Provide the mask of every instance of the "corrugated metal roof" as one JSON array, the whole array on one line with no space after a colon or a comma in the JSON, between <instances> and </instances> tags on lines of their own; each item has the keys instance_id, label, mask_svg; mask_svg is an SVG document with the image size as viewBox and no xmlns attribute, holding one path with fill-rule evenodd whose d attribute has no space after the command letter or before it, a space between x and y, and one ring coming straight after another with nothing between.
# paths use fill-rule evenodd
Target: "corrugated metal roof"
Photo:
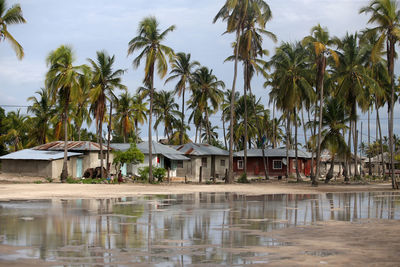
<instances>
[{"instance_id":1,"label":"corrugated metal roof","mask_svg":"<svg viewBox=\"0 0 400 267\"><path fill-rule=\"evenodd\" d=\"M157 154L162 155L170 159L175 160L190 160L189 158L185 157L183 153L167 146L156 142L152 141L152 154L157 155ZM130 148L130 144L124 143L112 143L114 144L110 144L111 148L118 150L125 151L129 149ZM149 144L148 141L137 144L137 148L144 154L149 154Z\"/></svg>"},{"instance_id":2,"label":"corrugated metal roof","mask_svg":"<svg viewBox=\"0 0 400 267\"><path fill-rule=\"evenodd\" d=\"M19 160L39 160L50 161L54 160L61 159L65 156L63 151L51 151L41 150L25 149L19 151L8 154L4 156L0 157L0 159ZM70 152L68 152L67 156L70 157L78 156L83 155L82 153Z\"/></svg>"},{"instance_id":3,"label":"corrugated metal roof","mask_svg":"<svg viewBox=\"0 0 400 267\"><path fill-rule=\"evenodd\" d=\"M100 146L98 143L87 141L68 141L67 148L70 151L100 151ZM64 150L64 141L55 141L53 142L37 146L31 149L38 150L50 150L57 151ZM107 150L107 147L103 145L103 150Z\"/></svg>"},{"instance_id":4,"label":"corrugated metal roof","mask_svg":"<svg viewBox=\"0 0 400 267\"><path fill-rule=\"evenodd\" d=\"M182 152L186 155L189 156L193 155L194 156L206 156L210 155L225 156L229 156L229 152L225 150L219 148L208 144L201 144L189 143L187 144L175 147L177 150Z\"/></svg>"},{"instance_id":5,"label":"corrugated metal roof","mask_svg":"<svg viewBox=\"0 0 400 267\"><path fill-rule=\"evenodd\" d=\"M266 157L286 157L286 149L265 149L264 152ZM250 149L248 150L247 151L247 156L250 157L262 157L262 150L260 149ZM306 152L301 150L298 150L298 157L301 158L311 158L311 153ZM244 157L244 150L237 152L233 155L236 157ZM288 153L289 157L294 158L295 156L295 150L289 150Z\"/></svg>"}]
</instances>

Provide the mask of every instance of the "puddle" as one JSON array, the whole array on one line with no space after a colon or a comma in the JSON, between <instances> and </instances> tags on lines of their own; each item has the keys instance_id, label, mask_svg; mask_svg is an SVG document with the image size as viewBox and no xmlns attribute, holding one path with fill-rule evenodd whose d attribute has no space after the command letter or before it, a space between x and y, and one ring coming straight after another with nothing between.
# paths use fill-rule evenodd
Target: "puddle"
<instances>
[{"instance_id":1,"label":"puddle","mask_svg":"<svg viewBox=\"0 0 400 267\"><path fill-rule=\"evenodd\" d=\"M311 225L319 225L329 221L346 221L355 222L360 219L381 219L400 220L400 212L399 193L353 193L310 195L293 195L289 194L248 196L224 193L199 193L179 195L134 197L92 200L88 199L74 200L14 201L0 202L0 260L39 259L49 262L56 261L68 266L85 265L130 266L134 265L159 266L182 266L186 265L213 266L239 266L255 264L265 264L269 262L268 249L292 246L291 242L284 242L268 233L274 230ZM339 251L321 249L314 251L305 251L304 254L317 257L326 257L340 255ZM6 246L16 247L14 251L7 251ZM27 247L32 249L18 249L18 247Z\"/></svg>"}]
</instances>

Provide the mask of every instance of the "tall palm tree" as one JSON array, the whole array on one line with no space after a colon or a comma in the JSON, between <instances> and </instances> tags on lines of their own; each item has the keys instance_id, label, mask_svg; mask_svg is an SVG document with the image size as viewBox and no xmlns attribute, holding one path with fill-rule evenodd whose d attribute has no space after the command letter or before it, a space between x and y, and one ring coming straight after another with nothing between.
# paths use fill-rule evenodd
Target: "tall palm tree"
<instances>
[{"instance_id":1,"label":"tall palm tree","mask_svg":"<svg viewBox=\"0 0 400 267\"><path fill-rule=\"evenodd\" d=\"M54 114L54 110L51 104L50 98L47 90L41 87L41 90L36 92L39 96L39 98L33 96L28 98L27 101L32 101L32 105L28 107L28 113L32 113L34 116L32 119L33 125L30 126L31 130L32 144L38 145L47 143L49 140L50 128L49 130L50 125L50 121Z\"/></svg>"},{"instance_id":2,"label":"tall palm tree","mask_svg":"<svg viewBox=\"0 0 400 267\"><path fill-rule=\"evenodd\" d=\"M162 32L160 31L158 22L155 17L146 17L139 23L138 36L134 37L129 43L128 51L128 55L132 54L137 51L142 49L138 56L134 59L133 64L136 69L139 65L143 58L146 58L145 73L144 84L149 85L150 91L149 95L150 97L149 120L149 181L153 183L152 162L152 122L153 104L154 76L155 66L157 63L157 73L162 78L167 74L168 68L167 58L168 56L171 60L174 53L171 48L162 44L167 34L175 29L175 26L171 26Z\"/></svg>"},{"instance_id":3,"label":"tall palm tree","mask_svg":"<svg viewBox=\"0 0 400 267\"><path fill-rule=\"evenodd\" d=\"M183 143L185 110L184 108L185 102L185 91L190 82L191 77L194 71L194 68L200 65L200 63L196 61L191 61L191 54L186 54L181 52L177 53L172 64L172 69L170 72L170 76L165 83L176 79L180 79L179 80L175 87L175 94L178 94L179 97L182 97L181 114L182 112L181 125L182 129L178 132L180 132L180 136L179 140L181 145Z\"/></svg>"},{"instance_id":4,"label":"tall palm tree","mask_svg":"<svg viewBox=\"0 0 400 267\"><path fill-rule=\"evenodd\" d=\"M67 160L68 146L68 130L69 110L70 103L75 101L80 92L79 79L80 75L86 67L85 65L75 66L73 65L74 59L74 55L71 47L63 45L53 51L51 51L46 60L49 70L46 75L46 87L49 89L50 97L54 103L57 99L62 106L63 104L62 119L64 123L64 156L63 167L61 175L61 182L65 182L68 176Z\"/></svg>"},{"instance_id":5,"label":"tall palm tree","mask_svg":"<svg viewBox=\"0 0 400 267\"><path fill-rule=\"evenodd\" d=\"M329 37L329 33L327 29L318 25L311 28L311 35L304 38L303 43L314 47L315 56L316 74L316 90L319 95L319 124L317 142L317 156L316 177L312 177L312 185L318 185L316 178L318 178L320 174L321 139L322 129L322 120L324 100L324 85L325 73L327 65L327 58L331 56L338 65L338 57L335 51L329 48L329 46L333 45L334 41Z\"/></svg>"},{"instance_id":6,"label":"tall palm tree","mask_svg":"<svg viewBox=\"0 0 400 267\"><path fill-rule=\"evenodd\" d=\"M162 122L164 123L164 132L169 142L172 132L175 127L176 123L182 115L178 110L179 106L175 101L173 96L173 92L165 91L163 90L156 94L155 93L154 104L154 114L156 114L157 119L154 125L154 129L157 129L158 125Z\"/></svg>"},{"instance_id":7,"label":"tall palm tree","mask_svg":"<svg viewBox=\"0 0 400 267\"><path fill-rule=\"evenodd\" d=\"M119 127L119 131L123 137L123 142L126 143L128 135L129 135L133 132L134 128L133 111L133 99L129 93L128 92L124 92L124 93L120 95L118 99L118 103L116 109L115 119L118 123Z\"/></svg>"},{"instance_id":8,"label":"tall palm tree","mask_svg":"<svg viewBox=\"0 0 400 267\"><path fill-rule=\"evenodd\" d=\"M232 87L230 115L230 131L231 135L233 132L235 96L238 62L239 58L240 36L244 29L249 9L255 12L253 13L258 15L256 18L257 23L263 30L265 25L265 18L271 18L271 11L269 6L262 0L245 0L241 1L231 0L226 0L225 4L221 8L214 18L213 23L220 19L227 22L226 32L231 33L235 32L236 36L235 41L234 53L235 57L234 66L234 71ZM233 138L230 138L229 147L229 166L227 183L233 183Z\"/></svg>"},{"instance_id":9,"label":"tall palm tree","mask_svg":"<svg viewBox=\"0 0 400 267\"><path fill-rule=\"evenodd\" d=\"M18 43L8 30L8 25L27 23L23 16L21 8L19 4L14 4L11 8L7 9L6 0L0 0L0 42L3 40L8 40L10 43L16 54L18 59L23 59L24 55L23 47Z\"/></svg>"},{"instance_id":10,"label":"tall palm tree","mask_svg":"<svg viewBox=\"0 0 400 267\"><path fill-rule=\"evenodd\" d=\"M206 67L201 67L194 73L191 85L192 95L194 102L198 103L199 110L205 114L205 125L207 133L207 139L210 144L211 140L211 136L209 120L210 116L209 111L209 107L211 107L215 110L219 109L219 104L223 98L223 93L221 89L225 88L224 82L220 80L211 72L214 72Z\"/></svg>"},{"instance_id":11,"label":"tall palm tree","mask_svg":"<svg viewBox=\"0 0 400 267\"><path fill-rule=\"evenodd\" d=\"M371 16L368 22L378 25L368 31L380 34L379 41L375 46L381 47L386 40L387 66L390 81L391 94L388 102L389 110L389 144L392 185L393 189L399 189L399 185L395 179L394 172L394 160L393 137L393 119L394 115L393 113L395 102L395 87L394 62L396 54L396 44L400 38L400 11L398 5L398 1L392 0L373 0L366 6L360 9L360 13L370 13Z\"/></svg>"},{"instance_id":12,"label":"tall palm tree","mask_svg":"<svg viewBox=\"0 0 400 267\"><path fill-rule=\"evenodd\" d=\"M98 51L97 53L96 61L89 59L88 60L91 65L93 75L92 82L92 88L90 94L91 101L94 105L94 112L96 121L96 125L98 125L99 133L101 164L101 177L104 177L103 168L103 145L102 130L106 109L106 100L110 101L109 102L110 113L109 120L111 126L112 112L112 101L117 98L114 93L114 89L118 88L122 90L127 90L126 86L121 83L121 76L126 72L122 69L113 70L113 66L115 61L115 56L110 56L104 51ZM108 138L107 155L107 172L109 172L109 148L110 138ZM111 128L109 125L108 136L110 136Z\"/></svg>"},{"instance_id":13,"label":"tall palm tree","mask_svg":"<svg viewBox=\"0 0 400 267\"><path fill-rule=\"evenodd\" d=\"M272 77L277 81L274 82L277 86L272 89L270 93L270 98L276 102L276 107L284 112L287 116L287 129L290 129L291 117L295 125L295 140L296 168L297 180L300 181L301 179L298 169L298 164L297 155L298 151L297 136L297 130L298 126L297 113L300 109L304 98L310 98L313 93L312 87L309 82L310 78L308 68L307 53L300 43L292 44L288 43L284 43L277 49L276 53L272 58L268 65L274 67L275 70ZM289 142L286 143L287 151L289 148ZM289 132L287 132L285 136L289 137Z\"/></svg>"}]
</instances>

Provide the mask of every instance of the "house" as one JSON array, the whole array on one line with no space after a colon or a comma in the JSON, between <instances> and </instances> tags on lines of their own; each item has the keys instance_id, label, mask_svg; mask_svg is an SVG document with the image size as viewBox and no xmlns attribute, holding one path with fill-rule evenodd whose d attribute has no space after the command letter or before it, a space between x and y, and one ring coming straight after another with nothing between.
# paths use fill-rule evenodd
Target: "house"
<instances>
[{"instance_id":1,"label":"house","mask_svg":"<svg viewBox=\"0 0 400 267\"><path fill-rule=\"evenodd\" d=\"M289 175L292 175L296 173L295 162L296 161L295 154L295 150L288 150L289 160L287 163L286 148L279 148L277 149L264 149L267 170L269 176L278 177L282 177L286 175L287 166L289 165ZM265 177L263 156L262 153L262 149L247 149L247 177ZM302 175L310 176L311 171L311 154L298 149L298 156L299 170ZM234 160L233 169L236 177L242 175L244 171L244 151L239 151L234 154Z\"/></svg>"},{"instance_id":2,"label":"house","mask_svg":"<svg viewBox=\"0 0 400 267\"><path fill-rule=\"evenodd\" d=\"M151 165L164 168L169 171L170 178L182 177L183 178L186 171L182 171L184 166L183 162L191 160L188 157L184 156L183 153L176 150L165 145L152 141L152 153L153 157ZM145 157L143 163L136 165L130 164L127 166L122 166L121 171L123 175L138 175L139 168L141 168L149 166L149 142L143 142L138 144L137 143L137 148L143 153ZM109 145L115 150L125 151L130 148L130 144L126 143L114 143Z\"/></svg>"},{"instance_id":3,"label":"house","mask_svg":"<svg viewBox=\"0 0 400 267\"><path fill-rule=\"evenodd\" d=\"M383 169L382 160L382 154L379 154L379 155L372 157L371 160L372 173L376 174L380 174L381 173ZM388 152L384 152L383 154L383 158L385 165L385 172L387 175L390 174L390 153ZM398 171L395 173L398 173L400 168L400 162L394 159L394 163L395 169ZM369 162L369 161L370 160L366 159L364 168L368 170Z\"/></svg>"},{"instance_id":4,"label":"house","mask_svg":"<svg viewBox=\"0 0 400 267\"><path fill-rule=\"evenodd\" d=\"M178 174L185 174L190 180L195 181L205 181L211 178L224 178L228 169L229 159L229 152L220 148L207 144L188 143L180 146L175 146L175 150L182 152L186 157L190 158L190 162L183 162L183 169L178 169ZM200 168L201 167L202 176L200 180Z\"/></svg>"},{"instance_id":5,"label":"house","mask_svg":"<svg viewBox=\"0 0 400 267\"><path fill-rule=\"evenodd\" d=\"M64 141L57 141L45 144L30 149L26 149L11 153L7 155L0 157L2 164L2 171L3 173L27 176L40 177L46 177L55 179L59 179L63 167L64 149ZM94 142L82 141L69 141L67 145L68 149L68 174L72 177L77 178L81 178L85 170L89 168L100 167L100 145ZM112 156L110 153L110 161L112 161ZM106 151L107 147L103 147L104 151Z\"/></svg>"},{"instance_id":6,"label":"house","mask_svg":"<svg viewBox=\"0 0 400 267\"><path fill-rule=\"evenodd\" d=\"M322 151L321 155L320 166L321 173L322 175L326 175L329 171L332 163L332 158L330 152L325 150L326 151ZM340 157L336 156L334 160L333 173L333 177L341 177L343 173L343 169L345 165L346 161L344 157ZM364 165L365 158L363 157L359 157L358 155L357 160L357 167L359 171L362 170L362 166ZM355 166L355 158L354 154L352 154L350 163L351 173L354 174Z\"/></svg>"}]
</instances>

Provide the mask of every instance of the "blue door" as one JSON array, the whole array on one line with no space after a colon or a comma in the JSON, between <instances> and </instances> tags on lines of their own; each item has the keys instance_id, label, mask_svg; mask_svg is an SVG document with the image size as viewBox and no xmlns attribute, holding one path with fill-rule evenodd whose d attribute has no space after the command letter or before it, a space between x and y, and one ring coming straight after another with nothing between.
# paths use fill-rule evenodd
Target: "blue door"
<instances>
[{"instance_id":1,"label":"blue door","mask_svg":"<svg viewBox=\"0 0 400 267\"><path fill-rule=\"evenodd\" d=\"M76 165L76 176L77 178L81 178L82 176L83 163L83 159L81 158L77 158Z\"/></svg>"},{"instance_id":2,"label":"blue door","mask_svg":"<svg viewBox=\"0 0 400 267\"><path fill-rule=\"evenodd\" d=\"M121 174L124 176L128 175L127 174L127 165L128 164L124 163L121 168Z\"/></svg>"}]
</instances>

